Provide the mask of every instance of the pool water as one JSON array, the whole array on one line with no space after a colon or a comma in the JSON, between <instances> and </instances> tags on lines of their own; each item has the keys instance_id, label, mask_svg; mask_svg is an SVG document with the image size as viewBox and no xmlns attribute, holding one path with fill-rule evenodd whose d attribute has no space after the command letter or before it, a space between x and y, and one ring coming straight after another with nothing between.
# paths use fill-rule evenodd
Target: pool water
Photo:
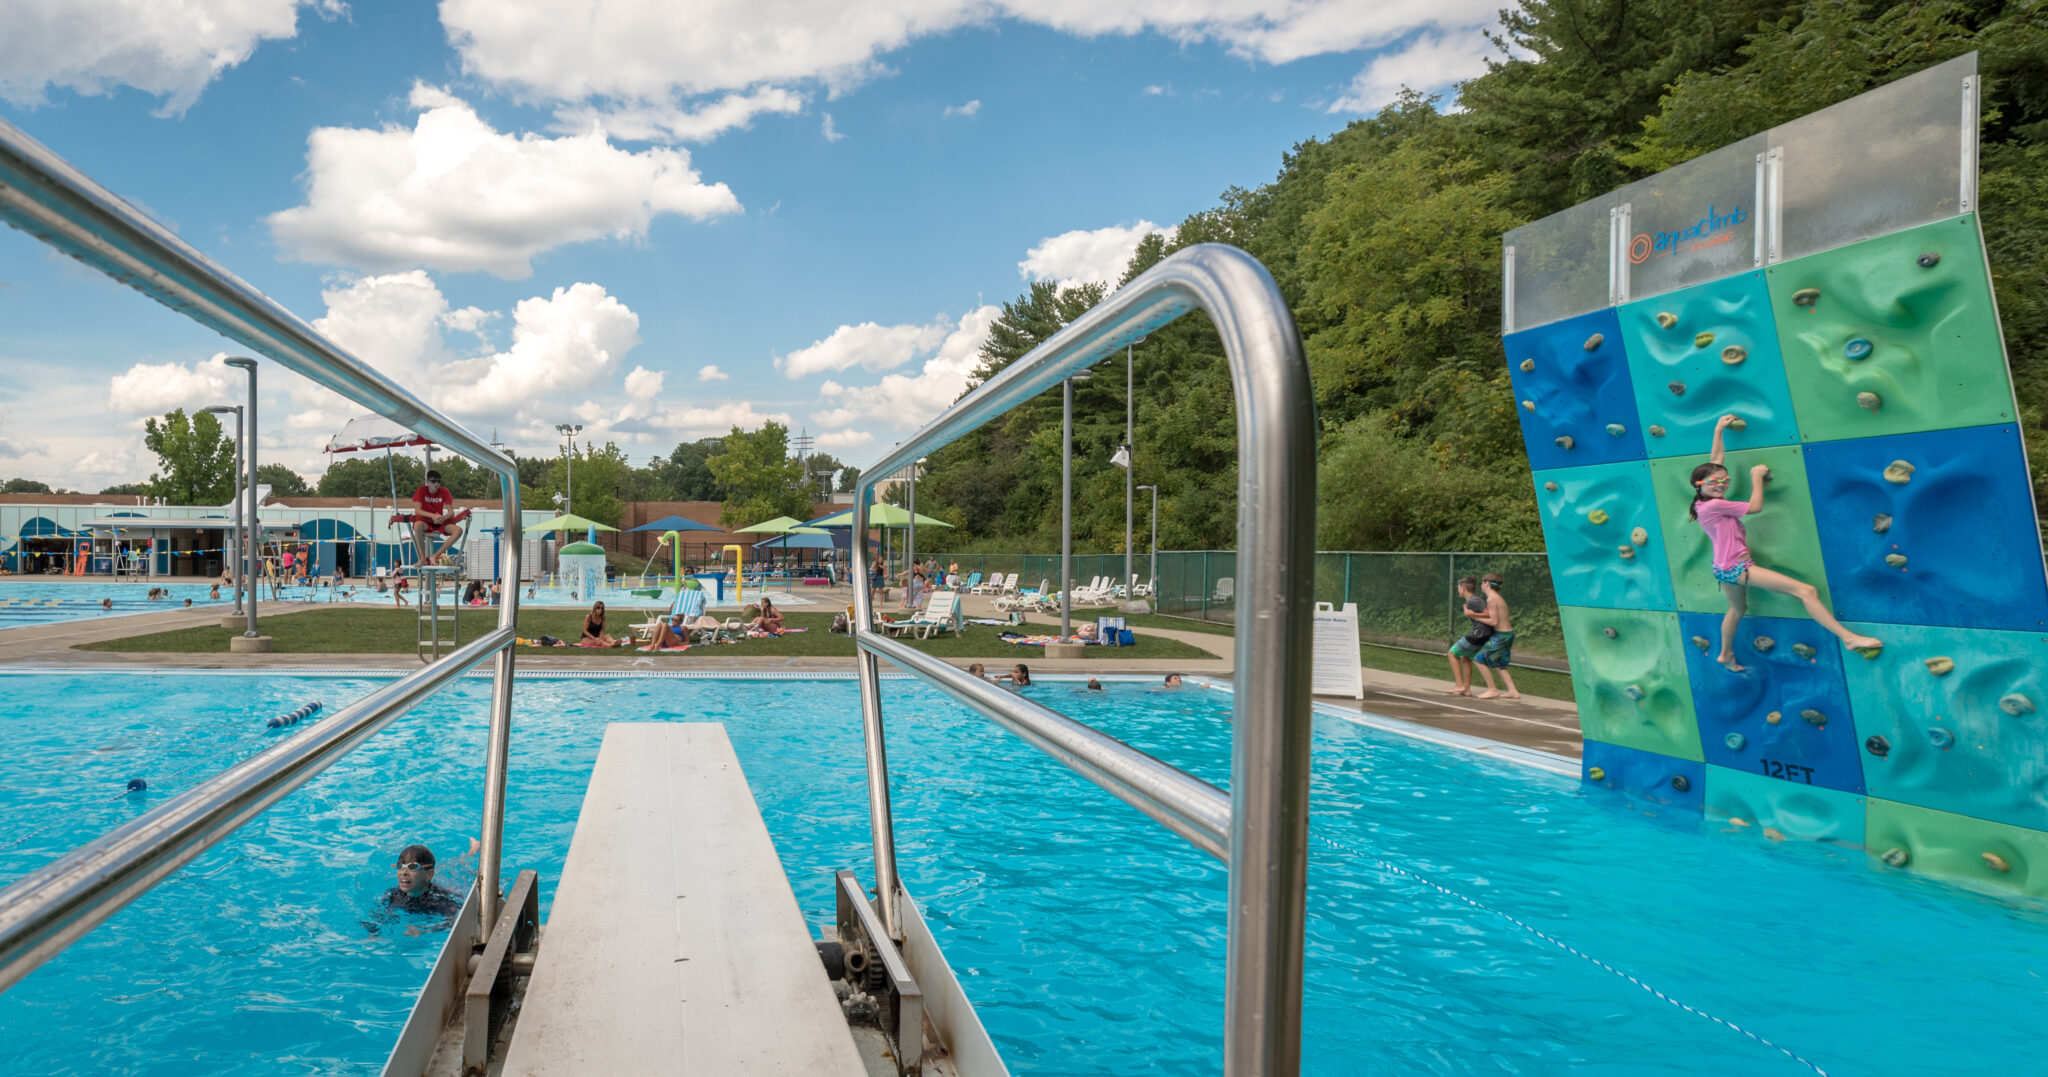
<instances>
[{"instance_id":1,"label":"pool water","mask_svg":"<svg viewBox=\"0 0 2048 1077\"><path fill-rule=\"evenodd\" d=\"M0 628L178 609L188 597L195 607L232 603L232 593L224 590L222 599L209 598L210 582L188 583L158 583L139 580L88 579L70 583L0 581ZM151 587L164 587L171 596L152 602L145 597ZM102 599L113 599L113 608L110 612L101 608Z\"/></svg>"},{"instance_id":2,"label":"pool water","mask_svg":"<svg viewBox=\"0 0 2048 1077\"><path fill-rule=\"evenodd\" d=\"M1321 717L1317 725L1304 1070L1316 1074L1959 1074L2036 1067L2048 978L2048 910L1877 868L1859 850L1765 841L1649 810L1556 776ZM0 1073L377 1073L439 940L362 928L399 847L424 840L441 854L444 881L466 883L456 857L476 828L488 682L474 679L427 703L0 998ZM885 681L902 873L1012 1069L1019 1074L1211 1074L1219 1070L1225 874L1218 864L1007 734L912 681ZM870 878L856 687L852 680L521 679L508 819L508 866L538 868L551 895L606 720L706 720L726 723L806 916L818 927L831 920L831 871L849 867ZM3 883L272 739L262 721L317 697L331 710L370 686L359 679L99 674L0 677L0 846ZM1228 694L1114 683L1102 694L1048 679L1029 693L1215 782L1228 777ZM147 795L120 793L138 775L152 781Z\"/></svg>"}]
</instances>

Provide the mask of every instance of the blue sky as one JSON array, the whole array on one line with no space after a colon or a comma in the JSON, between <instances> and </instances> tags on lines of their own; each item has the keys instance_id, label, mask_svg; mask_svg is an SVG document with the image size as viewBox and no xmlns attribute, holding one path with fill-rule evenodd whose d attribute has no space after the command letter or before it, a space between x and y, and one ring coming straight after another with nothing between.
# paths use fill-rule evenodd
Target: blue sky
<instances>
[{"instance_id":1,"label":"blue sky","mask_svg":"<svg viewBox=\"0 0 2048 1077\"><path fill-rule=\"evenodd\" d=\"M643 460L684 441L773 418L807 430L849 463L864 464L958 394L991 317L1031 281L1113 277L1140 236L1216 204L1224 187L1270 180L1287 148L1382 106L1401 85L1440 90L1480 69L1494 4L1444 1L878 0L873 2L457 0L428 4L213 0L201 18L172 0L10 0L11 44L0 40L0 114L445 411L525 452L548 452L555 422L574 421ZM88 491L145 477L155 462L139 443L142 416L239 399L239 383L218 360L233 344L0 229L0 471ZM314 476L327 438L360 409L265 363L263 455Z\"/></svg>"}]
</instances>

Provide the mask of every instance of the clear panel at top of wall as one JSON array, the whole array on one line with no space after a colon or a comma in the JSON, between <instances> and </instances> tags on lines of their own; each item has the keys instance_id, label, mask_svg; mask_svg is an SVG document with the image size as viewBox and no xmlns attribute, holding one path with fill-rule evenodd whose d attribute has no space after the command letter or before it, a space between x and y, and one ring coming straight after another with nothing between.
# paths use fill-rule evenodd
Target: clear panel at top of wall
<instances>
[{"instance_id":1,"label":"clear panel at top of wall","mask_svg":"<svg viewBox=\"0 0 2048 1077\"><path fill-rule=\"evenodd\" d=\"M1503 303L1503 332L1533 327L1605 307L1612 301L1610 270L1612 251L1611 212L1618 200L1611 194L1572 207L1505 234L1504 240L1504 277L1508 291Z\"/></svg>"},{"instance_id":2,"label":"clear panel at top of wall","mask_svg":"<svg viewBox=\"0 0 2048 1077\"><path fill-rule=\"evenodd\" d=\"M1978 112L1976 96L1977 53L1969 53L1770 130L1780 239L1769 261L1793 258L1958 215L1974 209Z\"/></svg>"},{"instance_id":3,"label":"clear panel at top of wall","mask_svg":"<svg viewBox=\"0 0 2048 1077\"><path fill-rule=\"evenodd\" d=\"M1626 288L1617 299L1643 298L1750 270L1758 264L1759 159L1767 149L1766 135L1758 134L1621 189L1619 199L1627 209L1627 225L1620 251Z\"/></svg>"}]
</instances>

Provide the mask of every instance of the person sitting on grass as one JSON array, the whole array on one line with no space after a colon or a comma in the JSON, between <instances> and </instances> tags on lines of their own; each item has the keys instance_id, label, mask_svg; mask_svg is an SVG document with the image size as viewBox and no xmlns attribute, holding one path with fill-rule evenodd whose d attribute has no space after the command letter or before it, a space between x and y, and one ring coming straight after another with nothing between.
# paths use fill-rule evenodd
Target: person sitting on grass
<instances>
[{"instance_id":1,"label":"person sitting on grass","mask_svg":"<svg viewBox=\"0 0 2048 1077\"><path fill-rule=\"evenodd\" d=\"M1027 666L1022 663L1014 664L1012 672L994 677L994 682L999 684L1008 681L1015 687L1025 687L1031 684L1030 673Z\"/></svg>"},{"instance_id":2,"label":"person sitting on grass","mask_svg":"<svg viewBox=\"0 0 2048 1077\"><path fill-rule=\"evenodd\" d=\"M640 649L645 652L660 651L680 651L689 649L686 629L684 624L685 618L683 614L674 614L669 617L656 622L649 645Z\"/></svg>"},{"instance_id":3,"label":"person sitting on grass","mask_svg":"<svg viewBox=\"0 0 2048 1077\"><path fill-rule=\"evenodd\" d=\"M750 622L750 628L769 635L781 636L784 626L784 615L773 603L771 599L764 595L760 601L759 616Z\"/></svg>"},{"instance_id":4,"label":"person sitting on grass","mask_svg":"<svg viewBox=\"0 0 2048 1077\"><path fill-rule=\"evenodd\" d=\"M583 624L581 637L577 645L588 647L611 647L616 645L616 641L606 631L606 615L605 606L602 600L594 603Z\"/></svg>"}]
</instances>

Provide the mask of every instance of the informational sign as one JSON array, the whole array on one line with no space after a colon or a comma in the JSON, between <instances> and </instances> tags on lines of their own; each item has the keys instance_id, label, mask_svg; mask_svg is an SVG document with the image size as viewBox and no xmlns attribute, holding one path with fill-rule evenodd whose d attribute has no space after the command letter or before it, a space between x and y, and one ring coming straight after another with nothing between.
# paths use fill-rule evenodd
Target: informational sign
<instances>
[{"instance_id":1,"label":"informational sign","mask_svg":"<svg viewBox=\"0 0 2048 1077\"><path fill-rule=\"evenodd\" d=\"M1314 653L1311 692L1316 695L1347 696L1354 699L1363 699L1363 686L1358 628L1358 611L1355 603L1346 603L1340 611L1330 603L1318 602L1314 614Z\"/></svg>"}]
</instances>

